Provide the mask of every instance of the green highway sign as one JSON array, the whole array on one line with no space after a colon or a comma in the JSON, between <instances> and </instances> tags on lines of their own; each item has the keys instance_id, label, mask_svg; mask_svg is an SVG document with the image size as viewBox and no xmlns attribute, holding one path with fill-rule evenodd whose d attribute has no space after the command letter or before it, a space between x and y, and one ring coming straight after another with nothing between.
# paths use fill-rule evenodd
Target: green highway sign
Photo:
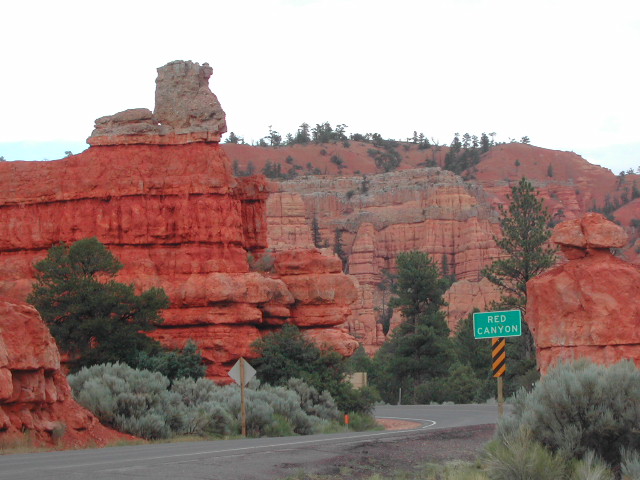
<instances>
[{"instance_id":1,"label":"green highway sign","mask_svg":"<svg viewBox=\"0 0 640 480\"><path fill-rule=\"evenodd\" d=\"M478 312L473 314L473 323L474 337L478 339L504 337L521 336L522 332L522 323L520 310L512 310L510 311Z\"/></svg>"}]
</instances>

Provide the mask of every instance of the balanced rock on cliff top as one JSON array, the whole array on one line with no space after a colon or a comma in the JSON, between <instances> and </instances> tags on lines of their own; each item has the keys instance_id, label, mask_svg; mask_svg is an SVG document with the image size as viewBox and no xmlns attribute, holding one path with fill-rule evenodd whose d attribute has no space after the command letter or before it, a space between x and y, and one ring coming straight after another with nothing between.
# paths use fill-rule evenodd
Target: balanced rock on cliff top
<instances>
[{"instance_id":1,"label":"balanced rock on cliff top","mask_svg":"<svg viewBox=\"0 0 640 480\"><path fill-rule=\"evenodd\" d=\"M623 247L626 243L626 235L622 228L597 213L588 213L582 218L561 223L555 228L552 240L559 244L570 261L560 265L527 282L528 297L526 319L536 341L538 365L542 373L561 360L570 360L585 357L602 364L609 365L624 359L634 360L640 366L640 331L638 327L640 316L640 268L611 254L609 249Z\"/></svg>"},{"instance_id":2,"label":"balanced rock on cliff top","mask_svg":"<svg viewBox=\"0 0 640 480\"><path fill-rule=\"evenodd\" d=\"M622 227L606 219L604 215L598 213L590 212L579 219L571 220L560 223L554 229L551 239L553 242L559 245L564 255L569 259L574 259L581 258L587 255L588 250L594 250L616 248L622 248L628 243L628 237Z\"/></svg>"},{"instance_id":3,"label":"balanced rock on cliff top","mask_svg":"<svg viewBox=\"0 0 640 480\"><path fill-rule=\"evenodd\" d=\"M227 131L225 115L216 96L210 90L208 82L213 70L206 62L202 65L189 61L173 61L158 69L158 76L156 80L155 109L153 113L148 108L135 108L96 119L94 131L87 141L91 146L134 144L180 144L196 142L219 142L222 134Z\"/></svg>"}]
</instances>

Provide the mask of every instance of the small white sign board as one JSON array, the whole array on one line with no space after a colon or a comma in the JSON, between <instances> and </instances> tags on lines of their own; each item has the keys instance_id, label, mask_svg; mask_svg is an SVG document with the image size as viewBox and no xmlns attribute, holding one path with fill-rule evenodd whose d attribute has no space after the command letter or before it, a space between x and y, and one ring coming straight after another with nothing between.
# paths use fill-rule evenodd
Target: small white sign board
<instances>
[{"instance_id":1,"label":"small white sign board","mask_svg":"<svg viewBox=\"0 0 640 480\"><path fill-rule=\"evenodd\" d=\"M241 385L241 364L244 363L244 386L256 375L256 371L245 359L241 357L234 365L231 369L228 374L237 384Z\"/></svg>"}]
</instances>

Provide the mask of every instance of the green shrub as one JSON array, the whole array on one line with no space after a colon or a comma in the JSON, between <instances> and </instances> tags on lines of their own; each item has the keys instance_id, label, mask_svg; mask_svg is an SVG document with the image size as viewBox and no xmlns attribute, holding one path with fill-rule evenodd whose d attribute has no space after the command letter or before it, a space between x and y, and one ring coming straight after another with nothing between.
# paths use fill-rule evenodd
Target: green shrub
<instances>
[{"instance_id":1,"label":"green shrub","mask_svg":"<svg viewBox=\"0 0 640 480\"><path fill-rule=\"evenodd\" d=\"M134 369L124 364L116 363L97 365L82 369L74 375L69 376L69 382L79 403L94 413L102 422L115 428L145 438L167 438L171 433L172 427L180 427L180 412L172 408L177 399L177 394L168 391L169 380L160 373Z\"/></svg>"},{"instance_id":2,"label":"green shrub","mask_svg":"<svg viewBox=\"0 0 640 480\"><path fill-rule=\"evenodd\" d=\"M322 350L314 343L303 335L299 328L291 324L285 324L281 329L265 336L252 344L254 350L260 357L254 360L253 364L256 369L258 378L272 385L286 385L290 378L299 378L319 390L327 390L335 401L339 409L344 412L357 411L367 412L372 410L375 401L368 392L358 393L351 384L345 381L346 373L346 361L341 355L332 350Z\"/></svg>"},{"instance_id":3,"label":"green shrub","mask_svg":"<svg viewBox=\"0 0 640 480\"><path fill-rule=\"evenodd\" d=\"M355 431L366 431L371 430L382 429L382 427L377 423L375 418L372 414L356 412L349 415L350 419L349 428Z\"/></svg>"},{"instance_id":4,"label":"green shrub","mask_svg":"<svg viewBox=\"0 0 640 480\"><path fill-rule=\"evenodd\" d=\"M182 434L192 434L204 436L236 434L241 432L241 408L240 389L237 385L219 386L207 379L180 378L175 380L171 386L168 378L156 372L134 369L124 364L115 363L84 368L68 378L78 402L95 413L102 422L115 428L148 439L165 438ZM254 379L246 390L247 412L247 432L251 436L306 434L321 432L328 422L338 420L340 416L333 400L327 392L320 394L300 380L291 381L295 388L277 387L267 385L261 386ZM298 392L304 394L304 401Z\"/></svg>"},{"instance_id":5,"label":"green shrub","mask_svg":"<svg viewBox=\"0 0 640 480\"><path fill-rule=\"evenodd\" d=\"M367 386L356 389L349 383L343 383L339 386L341 387L336 394L337 400L342 410L346 413L360 413L366 415L371 415L373 411L376 402L380 400L380 397L376 389Z\"/></svg>"},{"instance_id":6,"label":"green shrub","mask_svg":"<svg viewBox=\"0 0 640 480\"><path fill-rule=\"evenodd\" d=\"M567 458L582 459L588 451L592 451L610 465L619 466L621 448L637 450L640 446L640 373L632 362L623 362L607 367L581 360L574 363L563 364L552 370L528 393L521 389L515 397L513 415L504 418L499 424L498 435L504 439L523 429L529 430L535 439L554 452L558 452Z\"/></svg>"},{"instance_id":7,"label":"green shrub","mask_svg":"<svg viewBox=\"0 0 640 480\"><path fill-rule=\"evenodd\" d=\"M440 464L427 464L422 467L420 479L424 480L489 480L489 477L484 472L480 470L478 465L457 460Z\"/></svg>"},{"instance_id":8,"label":"green shrub","mask_svg":"<svg viewBox=\"0 0 640 480\"><path fill-rule=\"evenodd\" d=\"M294 391L298 394L301 408L306 414L315 416L321 419L331 421L337 421L341 419L341 414L338 409L335 402L328 391L324 390L320 394L317 389L309 385L302 380L295 378L290 378L287 383L287 388Z\"/></svg>"},{"instance_id":9,"label":"green shrub","mask_svg":"<svg viewBox=\"0 0 640 480\"><path fill-rule=\"evenodd\" d=\"M205 377L206 371L206 367L203 362L202 356L199 352L196 343L190 339L180 351L170 350L165 350L155 354L150 354L146 352L139 352L137 360L133 366L138 369L147 370L161 373L172 381L181 377L200 378Z\"/></svg>"},{"instance_id":10,"label":"green shrub","mask_svg":"<svg viewBox=\"0 0 640 480\"><path fill-rule=\"evenodd\" d=\"M247 254L247 261L249 265L250 270L252 271L265 273L274 272L274 265L275 261L272 255L267 252L257 257L250 253Z\"/></svg>"},{"instance_id":11,"label":"green shrub","mask_svg":"<svg viewBox=\"0 0 640 480\"><path fill-rule=\"evenodd\" d=\"M431 380L416 387L415 398L417 404L424 404L450 402L459 404L472 403L476 398L483 384L475 375L473 369L468 365L463 365L459 363L455 363L450 367L448 376Z\"/></svg>"}]
</instances>

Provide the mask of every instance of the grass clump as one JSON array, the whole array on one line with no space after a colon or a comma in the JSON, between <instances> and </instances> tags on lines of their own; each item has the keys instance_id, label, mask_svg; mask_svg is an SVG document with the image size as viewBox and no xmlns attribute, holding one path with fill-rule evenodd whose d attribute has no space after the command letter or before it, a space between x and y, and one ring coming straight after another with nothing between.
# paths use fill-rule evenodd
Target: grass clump
<instances>
[{"instance_id":1,"label":"grass clump","mask_svg":"<svg viewBox=\"0 0 640 480\"><path fill-rule=\"evenodd\" d=\"M500 441L493 442L487 447L485 456L484 463L489 472L490 476L493 480L556 480L565 478L565 459L559 455L551 452L532 439L529 431L521 430L512 435L505 437Z\"/></svg>"}]
</instances>

